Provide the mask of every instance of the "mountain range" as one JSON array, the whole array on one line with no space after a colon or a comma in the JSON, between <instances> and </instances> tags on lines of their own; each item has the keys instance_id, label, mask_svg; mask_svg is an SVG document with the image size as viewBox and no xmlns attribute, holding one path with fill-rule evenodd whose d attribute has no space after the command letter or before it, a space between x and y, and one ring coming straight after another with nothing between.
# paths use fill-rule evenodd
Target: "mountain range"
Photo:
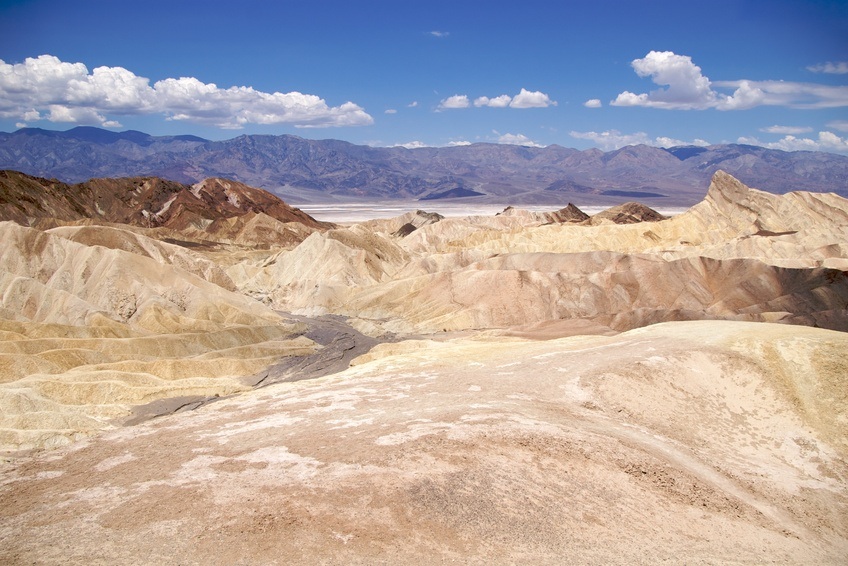
<instances>
[{"instance_id":1,"label":"mountain range","mask_svg":"<svg viewBox=\"0 0 848 566\"><path fill-rule=\"evenodd\" d=\"M311 140L289 135L245 135L217 142L190 135L154 136L138 131L115 132L92 127L78 127L62 132L27 127L12 133L0 133L0 167L75 184L92 178L155 176L189 185L211 177L224 177L273 192L294 203L385 199L428 200L449 198L508 204L559 204L570 200L583 204L615 204L633 199L655 205L688 206L702 199L716 170L724 170L748 185L778 193L794 191L831 192L848 197L848 157L824 152L789 152L748 145L726 144L704 147L682 146L665 149L638 144L607 152L596 149L580 150L553 145L544 148L484 143L438 148L369 147L336 140Z\"/></svg>"}]
</instances>

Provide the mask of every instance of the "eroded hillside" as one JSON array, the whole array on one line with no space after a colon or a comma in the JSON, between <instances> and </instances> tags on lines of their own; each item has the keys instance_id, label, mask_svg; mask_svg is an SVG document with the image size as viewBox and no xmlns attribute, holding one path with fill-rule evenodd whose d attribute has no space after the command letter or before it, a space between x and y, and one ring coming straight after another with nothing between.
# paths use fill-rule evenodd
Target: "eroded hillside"
<instances>
[{"instance_id":1,"label":"eroded hillside","mask_svg":"<svg viewBox=\"0 0 848 566\"><path fill-rule=\"evenodd\" d=\"M234 278L238 287L250 295L267 297L279 309L307 313L333 312L351 316L361 327L402 332L428 332L512 327L558 320L586 319L619 331L662 321L700 319L779 321L847 330L848 280L845 275L848 234L848 202L837 195L797 193L778 196L748 188L726 174L718 173L704 201L674 219L633 222L632 216L602 213L586 221L555 222L547 215L514 211L494 217L449 218L423 225L399 238L397 221L370 222L341 231L315 233L294 250L282 252ZM307 269L316 256L323 260Z\"/></svg>"},{"instance_id":2,"label":"eroded hillside","mask_svg":"<svg viewBox=\"0 0 848 566\"><path fill-rule=\"evenodd\" d=\"M7 454L0 477L0 561L12 563L316 563L542 563L725 562L840 563L848 553L848 406L844 352L848 350L848 201L833 194L768 194L719 172L701 203L670 219L634 202L589 218L572 205L546 214L510 208L498 216L447 218L421 211L340 228L284 213L284 203L269 200L257 209L252 191L218 179L174 190L145 179L119 184L102 180L89 186L154 203L122 218L90 209L44 180L22 177L19 188L5 190L0 237L0 446ZM156 226L130 220L154 214Z\"/></svg>"}]
</instances>

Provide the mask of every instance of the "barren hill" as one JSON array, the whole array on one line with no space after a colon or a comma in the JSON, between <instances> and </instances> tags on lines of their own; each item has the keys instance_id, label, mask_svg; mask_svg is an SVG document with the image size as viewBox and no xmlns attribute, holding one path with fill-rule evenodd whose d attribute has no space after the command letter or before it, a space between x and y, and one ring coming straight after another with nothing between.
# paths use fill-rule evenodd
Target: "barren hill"
<instances>
[{"instance_id":1,"label":"barren hill","mask_svg":"<svg viewBox=\"0 0 848 566\"><path fill-rule=\"evenodd\" d=\"M41 217L69 221L93 219L108 223L119 223L137 226L182 229L190 226L202 228L217 220L259 213L269 216L281 222L297 222L312 228L329 227L297 209L289 206L273 194L230 180L209 178L190 186L154 177L113 179L101 178L73 185L69 185L58 181L33 177L14 171L0 171L0 220L12 220L28 226Z\"/></svg>"},{"instance_id":2,"label":"barren hill","mask_svg":"<svg viewBox=\"0 0 848 566\"><path fill-rule=\"evenodd\" d=\"M299 247L266 260L250 279L236 281L244 291L269 297L277 308L304 313L334 312L353 317L364 325L408 333L496 328L582 318L620 331L660 321L708 318L792 322L848 331L848 280L844 271L848 224L848 201L837 196L799 193L777 196L746 187L728 175L718 172L704 201L676 218L624 224L599 219L620 217L620 208L599 214L585 224L551 223L541 215L512 213L491 217L449 218L422 226L404 237L390 236L394 224L363 224L387 230L364 237L340 239L331 232L317 233ZM305 265L315 256L326 258L315 275L296 266ZM361 226L344 233L364 233ZM644 215L645 208L630 206Z\"/></svg>"},{"instance_id":3,"label":"barren hill","mask_svg":"<svg viewBox=\"0 0 848 566\"><path fill-rule=\"evenodd\" d=\"M511 208L496 216L443 217L422 210L341 228L299 220L269 195L222 179L189 186L151 179L99 180L74 186L7 173L20 190L6 191L0 212L17 221L0 222L0 510L0 563L367 564L427 563L739 563L840 564L848 554L848 405L844 354L848 346L848 200L834 194L799 192L777 195L754 189L719 171L701 202L668 219L635 202L587 218L576 206L544 213Z\"/></svg>"}]
</instances>

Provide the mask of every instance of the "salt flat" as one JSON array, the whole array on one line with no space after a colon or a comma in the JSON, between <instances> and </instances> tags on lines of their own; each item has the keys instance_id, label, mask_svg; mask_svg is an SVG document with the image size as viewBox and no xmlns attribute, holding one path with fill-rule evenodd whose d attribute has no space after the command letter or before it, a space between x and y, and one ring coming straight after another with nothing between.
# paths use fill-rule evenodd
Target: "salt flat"
<instances>
[{"instance_id":1,"label":"salt flat","mask_svg":"<svg viewBox=\"0 0 848 566\"><path fill-rule=\"evenodd\" d=\"M422 209L447 217L484 216L494 216L512 205L508 203L500 204L476 204L467 200L461 201L393 201L353 203L321 203L297 204L298 208L319 220L343 224L357 223L369 220L391 218L399 216L411 210ZM654 207L661 215L672 216L684 212L686 207ZM544 212L556 209L555 205L521 205L522 209L538 212ZM578 208L591 215L598 213L610 207L597 205L583 206L577 203ZM562 206L568 204L563 201Z\"/></svg>"}]
</instances>

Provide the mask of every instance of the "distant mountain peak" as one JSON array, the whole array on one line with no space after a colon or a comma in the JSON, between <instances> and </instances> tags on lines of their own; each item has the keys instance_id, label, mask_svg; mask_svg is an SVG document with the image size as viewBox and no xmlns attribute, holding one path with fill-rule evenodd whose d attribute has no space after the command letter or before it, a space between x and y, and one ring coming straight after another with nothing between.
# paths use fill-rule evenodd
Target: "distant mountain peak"
<instances>
[{"instance_id":1,"label":"distant mountain peak","mask_svg":"<svg viewBox=\"0 0 848 566\"><path fill-rule=\"evenodd\" d=\"M154 176L190 185L211 177L226 178L279 193L289 200L309 201L327 197L337 200L356 198L414 200L460 188L480 194L474 198L495 204L547 203L560 206L569 198L583 205L620 203L625 197L651 201L664 206L689 206L703 199L714 172L724 170L746 183L778 194L791 191L834 192L848 197L848 156L817 152L788 152L740 144L662 148L645 145L628 146L607 152L594 148L581 151L554 145L542 148L485 143L411 151L397 147L369 147L338 140L311 140L292 135L242 135L228 140L211 141L193 136L153 136L133 130L118 132L83 125L63 132L29 128L0 136L0 166L40 177L54 177L67 182L82 182L92 178Z\"/></svg>"}]
</instances>

